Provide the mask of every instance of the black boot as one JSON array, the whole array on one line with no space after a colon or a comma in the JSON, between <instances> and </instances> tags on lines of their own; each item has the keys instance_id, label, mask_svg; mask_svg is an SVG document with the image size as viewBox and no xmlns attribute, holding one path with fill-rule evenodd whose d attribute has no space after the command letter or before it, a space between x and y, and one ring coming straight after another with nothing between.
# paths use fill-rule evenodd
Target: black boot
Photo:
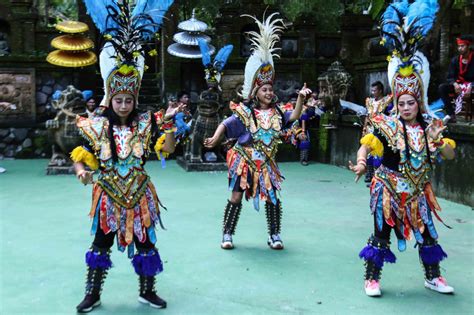
<instances>
[{"instance_id":1,"label":"black boot","mask_svg":"<svg viewBox=\"0 0 474 315\"><path fill-rule=\"evenodd\" d=\"M83 300L76 308L78 313L86 313L92 311L93 309L101 304L100 297L104 281L108 271L112 264L110 260L110 252L106 249L104 250L94 247L86 255L86 260L88 265L85 296Z\"/></svg>"},{"instance_id":2,"label":"black boot","mask_svg":"<svg viewBox=\"0 0 474 315\"><path fill-rule=\"evenodd\" d=\"M303 166L307 166L308 165L309 151L310 150L305 149L301 149L300 152L300 162Z\"/></svg>"},{"instance_id":3,"label":"black boot","mask_svg":"<svg viewBox=\"0 0 474 315\"><path fill-rule=\"evenodd\" d=\"M239 218L242 207L242 203L235 204L228 200L228 202L225 209L223 223L223 237L221 245L221 248L226 249L233 249L232 235L234 234Z\"/></svg>"},{"instance_id":4,"label":"black boot","mask_svg":"<svg viewBox=\"0 0 474 315\"><path fill-rule=\"evenodd\" d=\"M272 249L280 250L284 248L283 243L280 236L282 213L281 202L278 198L276 206L270 202L266 202L265 205L268 232L269 236L267 243Z\"/></svg>"},{"instance_id":5,"label":"black boot","mask_svg":"<svg viewBox=\"0 0 474 315\"><path fill-rule=\"evenodd\" d=\"M157 295L154 287L155 283L155 276L139 276L140 295L138 299L140 303L148 304L152 307L157 308L167 308L167 303Z\"/></svg>"}]
</instances>

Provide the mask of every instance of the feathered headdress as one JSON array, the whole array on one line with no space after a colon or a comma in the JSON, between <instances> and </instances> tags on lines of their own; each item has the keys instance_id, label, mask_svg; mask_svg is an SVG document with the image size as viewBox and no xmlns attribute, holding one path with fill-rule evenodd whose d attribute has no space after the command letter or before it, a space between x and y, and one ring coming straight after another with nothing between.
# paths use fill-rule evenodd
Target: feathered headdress
<instances>
[{"instance_id":1,"label":"feathered headdress","mask_svg":"<svg viewBox=\"0 0 474 315\"><path fill-rule=\"evenodd\" d=\"M131 94L138 100L138 95L145 64L145 43L152 38L162 24L163 17L174 0L137 0L134 9L128 0L84 0L87 10L106 42L100 54L100 69L104 84L104 96L100 106L108 106L112 96L122 93ZM157 51L149 51L152 56Z\"/></svg>"},{"instance_id":2,"label":"feathered headdress","mask_svg":"<svg viewBox=\"0 0 474 315\"><path fill-rule=\"evenodd\" d=\"M272 19L280 13L273 13L262 22L250 15L243 15L251 18L258 24L259 32L252 31L248 33L252 47L251 48L252 54L249 58L246 64L244 78L244 84L242 90L242 97L245 99L250 99L256 95L257 89L266 84L273 84L275 74L273 61L273 57L279 57L279 55L274 52L278 49L273 46L279 41L280 35L284 29L283 20L280 18Z\"/></svg>"},{"instance_id":3,"label":"feathered headdress","mask_svg":"<svg viewBox=\"0 0 474 315\"><path fill-rule=\"evenodd\" d=\"M428 107L427 92L430 76L429 63L427 59L419 49L423 44L424 39L432 27L438 10L439 6L436 0L417 0L410 5L407 0L390 4L382 16L380 27L382 39L381 43L388 48L392 55L388 57L389 62L388 69L388 77L394 97L395 105L402 94L409 94L415 97L418 102L421 113L424 114L428 112Z\"/></svg>"},{"instance_id":4,"label":"feathered headdress","mask_svg":"<svg viewBox=\"0 0 474 315\"><path fill-rule=\"evenodd\" d=\"M211 62L211 56L209 47L207 42L202 39L198 39L198 41L202 57L202 62L204 66L205 73L205 77L207 84L209 88L216 88L220 89L219 85L224 67L233 49L233 45L227 45L220 49L215 57L213 62Z\"/></svg>"}]
</instances>

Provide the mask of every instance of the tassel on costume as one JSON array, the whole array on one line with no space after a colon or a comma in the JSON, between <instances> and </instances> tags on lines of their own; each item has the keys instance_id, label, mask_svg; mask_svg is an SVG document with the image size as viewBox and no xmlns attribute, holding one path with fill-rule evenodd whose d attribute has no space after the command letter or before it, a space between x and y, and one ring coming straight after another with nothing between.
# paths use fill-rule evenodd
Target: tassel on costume
<instances>
[{"instance_id":1,"label":"tassel on costume","mask_svg":"<svg viewBox=\"0 0 474 315\"><path fill-rule=\"evenodd\" d=\"M99 167L99 163L96 157L82 146L78 146L71 152L70 157L73 161L74 162L79 162L84 163L90 168L93 170L97 170Z\"/></svg>"},{"instance_id":2,"label":"tassel on costume","mask_svg":"<svg viewBox=\"0 0 474 315\"><path fill-rule=\"evenodd\" d=\"M370 155L378 157L382 157L384 152L384 148L382 143L377 137L372 134L368 134L361 138L360 143L361 145L365 145L371 149Z\"/></svg>"},{"instance_id":3,"label":"tassel on costume","mask_svg":"<svg viewBox=\"0 0 474 315\"><path fill-rule=\"evenodd\" d=\"M141 276L148 276L146 277L154 276L158 274L163 271L163 264L157 249L155 248L148 251L140 251L134 256L132 260L132 264L136 273Z\"/></svg>"}]
</instances>

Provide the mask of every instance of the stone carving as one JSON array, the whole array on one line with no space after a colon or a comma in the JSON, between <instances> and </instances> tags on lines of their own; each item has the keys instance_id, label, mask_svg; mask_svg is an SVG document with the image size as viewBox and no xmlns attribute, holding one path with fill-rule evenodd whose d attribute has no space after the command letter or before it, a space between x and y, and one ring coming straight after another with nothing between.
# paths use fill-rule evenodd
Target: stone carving
<instances>
[{"instance_id":1,"label":"stone carving","mask_svg":"<svg viewBox=\"0 0 474 315\"><path fill-rule=\"evenodd\" d=\"M52 157L48 165L47 172L48 175L52 174L71 173L72 171L71 167L72 163L67 156L73 149L81 143L81 138L75 123L77 115L81 115L85 113L85 106L81 91L78 90L72 86L68 86L67 89L62 91L59 96L52 101L52 105L57 111L56 118L46 121L46 126L51 132L54 140Z\"/></svg>"},{"instance_id":2,"label":"stone carving","mask_svg":"<svg viewBox=\"0 0 474 315\"><path fill-rule=\"evenodd\" d=\"M293 75L286 73L277 74L277 77L274 83L274 90L280 101L284 101L285 102L289 100L292 94L296 93L296 90L300 89L301 87L300 81Z\"/></svg>"},{"instance_id":3,"label":"stone carving","mask_svg":"<svg viewBox=\"0 0 474 315\"><path fill-rule=\"evenodd\" d=\"M17 122L26 121L34 121L36 116L35 105L35 94L34 73L34 69L0 69L0 123L12 125Z\"/></svg>"},{"instance_id":4,"label":"stone carving","mask_svg":"<svg viewBox=\"0 0 474 315\"><path fill-rule=\"evenodd\" d=\"M0 56L10 55L10 50L8 44L6 36L4 33L0 32Z\"/></svg>"},{"instance_id":5,"label":"stone carving","mask_svg":"<svg viewBox=\"0 0 474 315\"><path fill-rule=\"evenodd\" d=\"M219 102L220 97L219 93L211 89L202 92L199 98L199 101L192 128L193 128L190 144L186 150L185 159L191 161L192 163L215 162L210 160L202 159L202 151L204 139L212 136L217 128L221 120L219 114L221 106ZM215 159L217 155L214 151Z\"/></svg>"},{"instance_id":6,"label":"stone carving","mask_svg":"<svg viewBox=\"0 0 474 315\"><path fill-rule=\"evenodd\" d=\"M347 95L348 90L352 82L352 78L350 74L346 71L340 62L336 61L330 65L327 71L323 73L318 77L319 87L319 99L327 110L335 112L339 112L340 108L339 100L341 99L345 100Z\"/></svg>"}]
</instances>

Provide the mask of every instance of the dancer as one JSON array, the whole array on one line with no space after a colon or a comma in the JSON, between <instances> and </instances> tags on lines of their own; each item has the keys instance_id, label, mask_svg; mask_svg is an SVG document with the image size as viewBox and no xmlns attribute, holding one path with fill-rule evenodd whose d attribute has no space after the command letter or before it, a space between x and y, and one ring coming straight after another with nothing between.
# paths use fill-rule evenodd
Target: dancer
<instances>
[{"instance_id":1,"label":"dancer","mask_svg":"<svg viewBox=\"0 0 474 315\"><path fill-rule=\"evenodd\" d=\"M392 96L390 95L384 96L384 87L381 81L376 81L371 84L371 97L368 97L365 102L368 113L381 112L389 115L392 108ZM367 162L367 171L365 175L365 181L367 184L369 188L375 171L379 166L381 161L376 157L369 155ZM369 119L365 119L363 130L363 135L364 135L373 131L373 128L369 124Z\"/></svg>"},{"instance_id":2,"label":"dancer","mask_svg":"<svg viewBox=\"0 0 474 315\"><path fill-rule=\"evenodd\" d=\"M406 249L406 239L410 239L413 232L418 247L420 259L425 271L425 287L441 293L452 293L454 290L441 275L439 263L448 256L437 242L438 235L433 223L432 214L442 222L437 212L441 210L437 202L429 178L436 158L453 159L455 144L453 140L442 137L442 133L446 128L427 105L427 91L430 73L428 60L417 48L428 31L436 13L437 8L430 7L434 12L427 12L428 8L422 5L425 1L417 1L409 6L406 2L391 4L383 16L381 28L384 40L393 53L388 69L389 79L392 86L396 116L388 116L382 113L374 113L368 118L375 130L361 139L361 146L357 154L357 165L349 164L350 169L356 173L356 181L366 170L366 160L369 152L375 156L383 157L382 164L375 173L370 189L370 206L374 219L374 233L369 239L367 246L358 255L365 260L365 291L368 296L380 296L380 273L385 262L395 263L396 258L390 249L390 233L393 228L399 240L399 251ZM421 9L424 14L422 19L413 11Z\"/></svg>"},{"instance_id":3,"label":"dancer","mask_svg":"<svg viewBox=\"0 0 474 315\"><path fill-rule=\"evenodd\" d=\"M273 56L276 56L274 45L279 39L279 35L283 28L281 19L272 19L279 13L273 13L263 23L252 17L258 25L260 33L250 32L253 49L252 54L246 64L244 85L242 92L245 102L239 104L231 103L230 106L234 114L219 125L212 137L206 139L204 143L206 147L211 148L218 144L224 134L229 138L237 139L236 143L227 153L229 188L232 192L231 197L225 208L223 226L223 236L221 245L222 249L230 249L234 247L232 238L238 221L242 206L241 200L244 192L247 199L253 198L255 210L259 210L259 199L264 200L268 227L268 245L273 249L283 249L283 243L280 236L282 209L281 202L278 198L277 193L280 189L283 178L276 163L275 159L280 138L282 127L286 126L300 117L304 98L312 92L305 86L300 90L296 106L294 110L290 106L279 108L278 101L273 89L274 75Z\"/></svg>"},{"instance_id":4,"label":"dancer","mask_svg":"<svg viewBox=\"0 0 474 315\"><path fill-rule=\"evenodd\" d=\"M144 166L152 144L158 155L162 152L173 153L175 143L173 117L180 110L170 109L165 113L139 113L137 107L138 95L144 68L144 38L157 30L167 7L146 7L146 1L138 1L132 13L128 1L111 2L105 7L99 8L102 2L86 1L87 8L99 29L111 36L105 36L108 41L103 48L100 57L100 68L105 84L103 114L77 118L78 129L85 141L84 145L75 148L71 154L78 179L84 184L93 183L91 214L92 222L91 234L95 235L91 248L86 254L87 273L85 298L77 307L77 311L81 313L88 312L101 303L100 298L101 290L108 271L112 266L110 251L116 237L119 250L124 251L126 246L135 271L139 276L139 301L157 308L166 308L166 302L157 295L155 289L155 276L163 270L162 262L156 246L155 226L161 223L159 208L161 204ZM93 182L93 173L85 169L85 165L99 172L97 181ZM96 14L100 11L110 13L105 22ZM149 10L153 12L153 16L148 15ZM138 250L134 254L134 244ZM163 131L164 135L157 140Z\"/></svg>"}]
</instances>

